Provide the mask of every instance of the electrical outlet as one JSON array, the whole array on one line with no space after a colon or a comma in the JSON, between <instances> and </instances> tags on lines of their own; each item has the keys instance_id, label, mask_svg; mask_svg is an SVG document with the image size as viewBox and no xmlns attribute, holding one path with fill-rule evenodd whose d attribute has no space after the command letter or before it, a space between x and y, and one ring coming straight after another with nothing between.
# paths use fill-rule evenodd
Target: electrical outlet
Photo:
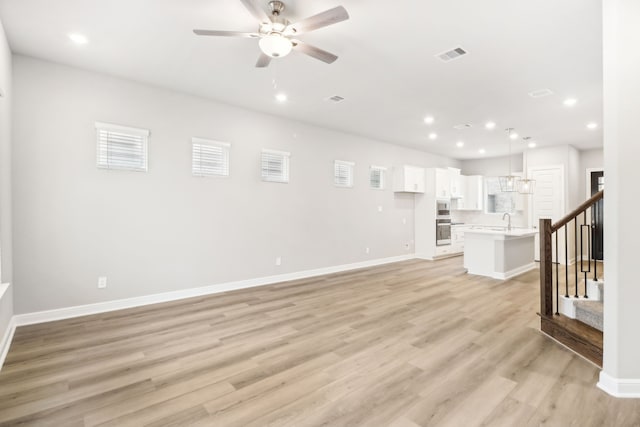
<instances>
[{"instance_id":1,"label":"electrical outlet","mask_svg":"<svg viewBox=\"0 0 640 427\"><path fill-rule=\"evenodd\" d=\"M370 248L368 247L365 248L365 253L368 254L370 253Z\"/></svg>"},{"instance_id":2,"label":"electrical outlet","mask_svg":"<svg viewBox=\"0 0 640 427\"><path fill-rule=\"evenodd\" d=\"M405 243L405 249L408 250L410 249L410 243Z\"/></svg>"},{"instance_id":3,"label":"electrical outlet","mask_svg":"<svg viewBox=\"0 0 640 427\"><path fill-rule=\"evenodd\" d=\"M407 222L406 218L405 217L404 219L403 217L402 222L405 226Z\"/></svg>"},{"instance_id":4,"label":"electrical outlet","mask_svg":"<svg viewBox=\"0 0 640 427\"><path fill-rule=\"evenodd\" d=\"M97 287L100 289L103 289L107 287L107 277L105 276L101 276L99 277L98 278L98 283Z\"/></svg>"},{"instance_id":5,"label":"electrical outlet","mask_svg":"<svg viewBox=\"0 0 640 427\"><path fill-rule=\"evenodd\" d=\"M378 212L382 212L383 210L383 208L380 204L377 208Z\"/></svg>"},{"instance_id":6,"label":"electrical outlet","mask_svg":"<svg viewBox=\"0 0 640 427\"><path fill-rule=\"evenodd\" d=\"M275 260L275 264L276 266L280 266L282 262L282 260L280 256L277 256Z\"/></svg>"}]
</instances>

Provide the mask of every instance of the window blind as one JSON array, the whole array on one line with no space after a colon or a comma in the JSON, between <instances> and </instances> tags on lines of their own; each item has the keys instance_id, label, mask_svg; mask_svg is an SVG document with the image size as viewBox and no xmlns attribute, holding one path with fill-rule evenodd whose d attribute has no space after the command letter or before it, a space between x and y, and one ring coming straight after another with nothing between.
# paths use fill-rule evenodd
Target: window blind
<instances>
[{"instance_id":1,"label":"window blind","mask_svg":"<svg viewBox=\"0 0 640 427\"><path fill-rule=\"evenodd\" d=\"M147 171L147 146L149 131L147 130L98 122L95 124L97 132L97 165L100 168L139 171Z\"/></svg>"},{"instance_id":2,"label":"window blind","mask_svg":"<svg viewBox=\"0 0 640 427\"><path fill-rule=\"evenodd\" d=\"M374 189L384 189L386 168L384 167L371 165L370 170L370 187Z\"/></svg>"},{"instance_id":3,"label":"window blind","mask_svg":"<svg viewBox=\"0 0 640 427\"><path fill-rule=\"evenodd\" d=\"M261 161L261 175L263 181L287 183L289 182L289 164L290 154L291 153L273 150L263 149Z\"/></svg>"},{"instance_id":4,"label":"window blind","mask_svg":"<svg viewBox=\"0 0 640 427\"><path fill-rule=\"evenodd\" d=\"M341 187L353 187L353 175L354 167L355 163L346 161L336 160L334 164L334 185Z\"/></svg>"},{"instance_id":5,"label":"window blind","mask_svg":"<svg viewBox=\"0 0 640 427\"><path fill-rule=\"evenodd\" d=\"M229 160L230 144L198 138L192 138L192 174L198 176L229 176Z\"/></svg>"}]
</instances>

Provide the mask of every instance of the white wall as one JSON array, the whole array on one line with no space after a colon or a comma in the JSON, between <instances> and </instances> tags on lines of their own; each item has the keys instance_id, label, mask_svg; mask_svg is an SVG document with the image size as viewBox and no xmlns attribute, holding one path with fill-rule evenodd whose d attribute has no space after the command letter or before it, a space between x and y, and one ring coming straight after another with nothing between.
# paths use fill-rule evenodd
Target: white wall
<instances>
[{"instance_id":1,"label":"white wall","mask_svg":"<svg viewBox=\"0 0 640 427\"><path fill-rule=\"evenodd\" d=\"M585 200L582 183L585 174L583 170L581 170L580 153L574 146L567 146L568 150L568 180L567 184L568 188L568 196L567 200L568 204L568 212L574 209Z\"/></svg>"},{"instance_id":2,"label":"white wall","mask_svg":"<svg viewBox=\"0 0 640 427\"><path fill-rule=\"evenodd\" d=\"M463 160L461 162L461 173L464 175L475 175L496 176L507 175L509 167L508 156L500 156L502 157L497 157ZM518 172L522 170L523 161L523 157L521 153L511 155L511 172Z\"/></svg>"},{"instance_id":3,"label":"white wall","mask_svg":"<svg viewBox=\"0 0 640 427\"><path fill-rule=\"evenodd\" d=\"M0 91L1 95L0 100L0 354L2 350L2 342L9 325L10 320L13 314L13 299L11 287L1 285L12 281L12 235L11 216L12 212L11 199L11 118L12 84L12 69L11 54L1 21L0 23Z\"/></svg>"},{"instance_id":4,"label":"white wall","mask_svg":"<svg viewBox=\"0 0 640 427\"><path fill-rule=\"evenodd\" d=\"M638 141L638 115L640 111L640 57L635 53L640 43L640 2L631 0L603 0L604 22L603 28L604 40L604 166L606 175L604 252L606 260L606 283L604 305L604 349L603 366L599 386L613 394L640 397L640 341L638 337L640 289L638 282L637 254L640 230L637 226L637 215L640 207L636 195L639 172L640 145Z\"/></svg>"},{"instance_id":5,"label":"white wall","mask_svg":"<svg viewBox=\"0 0 640 427\"><path fill-rule=\"evenodd\" d=\"M461 173L464 175L498 176L505 175L509 172L509 157L506 156L481 159L473 159L461 161ZM496 225L505 225L505 221L502 214L488 214L483 211L453 211L451 219L455 222L461 222L469 224ZM525 204L524 210L514 213L511 219L512 225L520 227L527 227L527 209ZM522 171L523 163L523 154L515 154L511 156L511 172L514 173Z\"/></svg>"},{"instance_id":6,"label":"white wall","mask_svg":"<svg viewBox=\"0 0 640 427\"><path fill-rule=\"evenodd\" d=\"M413 195L368 189L368 171L370 164L390 166L407 163L426 167L458 165L455 161L421 152L250 111L146 85L29 58L14 55L14 253L16 313L21 313L119 299L407 254L412 252L413 231ZM149 173L98 170L95 164L95 120L150 129ZM195 136L231 142L231 177L224 179L191 177L190 138ZM291 183L285 184L260 182L259 166L261 148L291 151ZM356 161L355 189L333 187L333 159ZM108 289L97 290L97 276L108 276ZM275 257L282 256L282 266L275 266ZM274 104L274 111L290 106Z\"/></svg>"}]
</instances>

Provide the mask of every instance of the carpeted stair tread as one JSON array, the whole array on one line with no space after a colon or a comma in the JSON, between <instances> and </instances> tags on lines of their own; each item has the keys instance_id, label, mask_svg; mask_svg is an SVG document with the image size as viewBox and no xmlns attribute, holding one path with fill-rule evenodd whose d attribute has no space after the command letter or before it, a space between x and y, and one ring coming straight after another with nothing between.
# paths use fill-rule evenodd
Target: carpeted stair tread
<instances>
[{"instance_id":1,"label":"carpeted stair tread","mask_svg":"<svg viewBox=\"0 0 640 427\"><path fill-rule=\"evenodd\" d=\"M599 301L580 300L574 302L576 311L576 319L593 327L601 331L603 330L603 303Z\"/></svg>"}]
</instances>

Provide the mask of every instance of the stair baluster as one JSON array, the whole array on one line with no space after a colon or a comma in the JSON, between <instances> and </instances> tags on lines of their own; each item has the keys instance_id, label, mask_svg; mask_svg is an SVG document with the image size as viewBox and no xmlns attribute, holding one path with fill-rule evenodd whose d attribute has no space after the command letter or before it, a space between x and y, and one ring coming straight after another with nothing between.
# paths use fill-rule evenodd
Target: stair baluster
<instances>
[{"instance_id":1,"label":"stair baluster","mask_svg":"<svg viewBox=\"0 0 640 427\"><path fill-rule=\"evenodd\" d=\"M577 222L577 217L573 218L574 224L574 258L575 266L574 270L575 282L574 297L579 299L578 290L579 285L578 280L578 257L577 250L578 242L578 238L577 229L578 231Z\"/></svg>"},{"instance_id":2,"label":"stair baluster","mask_svg":"<svg viewBox=\"0 0 640 427\"><path fill-rule=\"evenodd\" d=\"M595 240L596 224L598 216L598 203L595 203L592 208L593 209L592 218L592 229L591 233L592 239L592 247L595 248ZM595 257L595 250L593 251L594 267L594 279L592 279L596 282L598 281L597 274L597 261Z\"/></svg>"},{"instance_id":3,"label":"stair baluster","mask_svg":"<svg viewBox=\"0 0 640 427\"><path fill-rule=\"evenodd\" d=\"M559 277L558 244L558 233L554 233L555 235L555 273L556 284L555 288L556 292L556 309L555 314L558 315L559 313Z\"/></svg>"},{"instance_id":4,"label":"stair baluster","mask_svg":"<svg viewBox=\"0 0 640 427\"><path fill-rule=\"evenodd\" d=\"M568 233L567 226L566 223L564 227L565 249L565 295L568 299L569 295L569 290L568 286L569 282L569 273L568 264L569 266L568 257Z\"/></svg>"}]
</instances>

